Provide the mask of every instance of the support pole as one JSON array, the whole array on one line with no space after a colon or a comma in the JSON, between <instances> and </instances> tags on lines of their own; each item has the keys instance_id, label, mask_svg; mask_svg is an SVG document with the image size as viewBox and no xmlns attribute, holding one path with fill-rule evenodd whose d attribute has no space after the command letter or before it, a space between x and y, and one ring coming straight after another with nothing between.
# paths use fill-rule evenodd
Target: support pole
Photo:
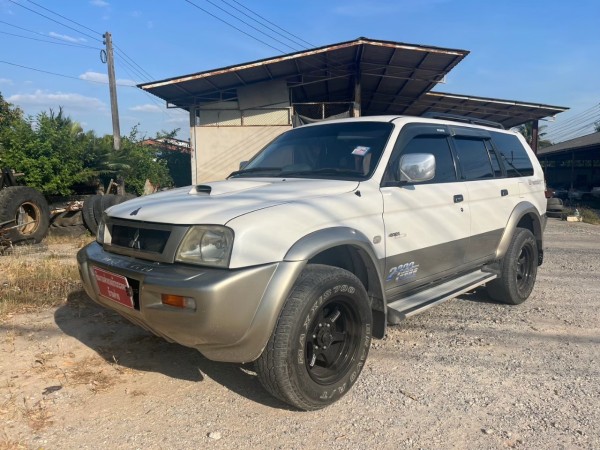
<instances>
[{"instance_id":1,"label":"support pole","mask_svg":"<svg viewBox=\"0 0 600 450\"><path fill-rule=\"evenodd\" d=\"M536 156L538 152L539 136L539 122L538 120L534 120L530 123L532 124L531 145L533 151Z\"/></svg>"},{"instance_id":2,"label":"support pole","mask_svg":"<svg viewBox=\"0 0 600 450\"><path fill-rule=\"evenodd\" d=\"M357 50L357 54L355 58L354 88L353 111L353 117L361 117L361 71L362 45Z\"/></svg>"},{"instance_id":3,"label":"support pole","mask_svg":"<svg viewBox=\"0 0 600 450\"><path fill-rule=\"evenodd\" d=\"M106 47L106 59L108 72L112 119L113 133L113 147L115 151L119 151L121 147L121 141L119 121L117 97L115 72L114 67L114 62L112 40L111 34L107 32L103 35L104 39L104 43Z\"/></svg>"}]
</instances>

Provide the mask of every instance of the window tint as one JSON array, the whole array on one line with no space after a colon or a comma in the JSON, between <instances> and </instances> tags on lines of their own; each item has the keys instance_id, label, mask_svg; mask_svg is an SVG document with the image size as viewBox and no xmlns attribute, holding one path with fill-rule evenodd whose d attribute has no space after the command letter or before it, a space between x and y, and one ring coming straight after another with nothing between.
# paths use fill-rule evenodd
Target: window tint
<instances>
[{"instance_id":1,"label":"window tint","mask_svg":"<svg viewBox=\"0 0 600 450\"><path fill-rule=\"evenodd\" d=\"M480 139L457 136L454 141L462 173L464 179L469 180L474 180L490 178L494 177L489 155L484 140Z\"/></svg>"},{"instance_id":2,"label":"window tint","mask_svg":"<svg viewBox=\"0 0 600 450\"><path fill-rule=\"evenodd\" d=\"M422 135L416 137L409 141L400 154L428 153L434 155L436 163L435 177L429 183L439 183L456 181L456 174L453 159L449 145L445 136L438 136ZM398 159L395 164L399 163ZM396 177L396 181L400 180Z\"/></svg>"},{"instance_id":3,"label":"window tint","mask_svg":"<svg viewBox=\"0 0 600 450\"><path fill-rule=\"evenodd\" d=\"M532 176L534 172L533 166L525 149L519 140L516 135L492 132L493 141L496 148L500 153L500 157L505 167L508 177Z\"/></svg>"},{"instance_id":4,"label":"window tint","mask_svg":"<svg viewBox=\"0 0 600 450\"><path fill-rule=\"evenodd\" d=\"M498 159L498 155L496 153L492 148L491 142L488 140L486 140L486 145L491 162L495 177L499 178L503 176L502 170Z\"/></svg>"}]
</instances>

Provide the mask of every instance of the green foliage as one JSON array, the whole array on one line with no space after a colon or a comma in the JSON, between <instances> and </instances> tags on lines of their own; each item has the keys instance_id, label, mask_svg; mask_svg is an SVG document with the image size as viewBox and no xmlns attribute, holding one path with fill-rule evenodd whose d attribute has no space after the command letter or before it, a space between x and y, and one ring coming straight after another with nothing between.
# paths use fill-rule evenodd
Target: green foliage
<instances>
[{"instance_id":1,"label":"green foliage","mask_svg":"<svg viewBox=\"0 0 600 450\"><path fill-rule=\"evenodd\" d=\"M86 181L91 173L83 166L83 157L86 146L86 136L79 125L64 115L61 107L56 115L52 110L38 114L34 119L30 117L22 118L20 114L15 118L14 114L8 126L4 127L0 131L0 142L2 165L16 170L25 174L21 179L25 184L34 188L46 195L68 195L71 191L71 186L75 183Z\"/></svg>"},{"instance_id":2,"label":"green foliage","mask_svg":"<svg viewBox=\"0 0 600 450\"><path fill-rule=\"evenodd\" d=\"M119 174L125 181L127 190L141 195L147 178L153 185L161 188L173 186L172 180L166 162L162 160L157 160L155 149L143 145L136 125L132 130L129 136L122 138L120 154L115 156L113 161L124 166L119 170Z\"/></svg>"},{"instance_id":3,"label":"green foliage","mask_svg":"<svg viewBox=\"0 0 600 450\"><path fill-rule=\"evenodd\" d=\"M600 132L600 121L596 121L595 123L594 121L594 126L595 132Z\"/></svg>"},{"instance_id":4,"label":"green foliage","mask_svg":"<svg viewBox=\"0 0 600 450\"><path fill-rule=\"evenodd\" d=\"M532 122L528 122L519 126L517 129L523 136L527 142L530 146L532 145L533 131ZM538 128L538 149L545 148L554 144L549 140L543 138L547 133L543 130L548 127L545 125L543 125Z\"/></svg>"},{"instance_id":5,"label":"green foliage","mask_svg":"<svg viewBox=\"0 0 600 450\"><path fill-rule=\"evenodd\" d=\"M71 195L73 185L92 181L101 182L106 185L110 179L124 179L127 191L142 194L146 179L150 180L153 185L161 187L170 187L173 183L165 160L157 159L156 150L143 145L136 126L129 135L122 138L120 151L113 151L113 139L110 134L99 138L91 131L84 133L80 125L63 114L62 108L56 113L52 110L38 114L35 118L30 117L24 118L21 110L6 102L0 93L0 165L26 174L19 181L38 190L46 195Z\"/></svg>"},{"instance_id":6,"label":"green foliage","mask_svg":"<svg viewBox=\"0 0 600 450\"><path fill-rule=\"evenodd\" d=\"M175 145L170 145L168 140L174 139L179 129L176 129L169 132L162 131L156 135L155 142L159 142L163 139L164 145L159 144L155 147L158 160L166 163L173 182L174 186L179 187L191 185L191 154L177 149Z\"/></svg>"}]
</instances>

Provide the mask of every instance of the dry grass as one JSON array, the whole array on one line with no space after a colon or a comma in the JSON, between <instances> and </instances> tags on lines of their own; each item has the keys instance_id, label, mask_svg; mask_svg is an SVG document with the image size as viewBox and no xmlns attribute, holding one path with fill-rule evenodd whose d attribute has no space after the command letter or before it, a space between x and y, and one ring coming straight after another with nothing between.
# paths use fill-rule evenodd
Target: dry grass
<instances>
[{"instance_id":1,"label":"dry grass","mask_svg":"<svg viewBox=\"0 0 600 450\"><path fill-rule=\"evenodd\" d=\"M90 390L94 393L108 389L115 384L115 375L106 373L105 369L111 367L105 361L100 359L97 357L89 357L77 362L76 366L68 372L67 376L70 383L88 386Z\"/></svg>"},{"instance_id":2,"label":"dry grass","mask_svg":"<svg viewBox=\"0 0 600 450\"><path fill-rule=\"evenodd\" d=\"M38 401L31 406L28 405L25 399L23 401L22 414L31 429L37 432L51 425L53 422L51 415L47 409L43 399Z\"/></svg>"},{"instance_id":3,"label":"dry grass","mask_svg":"<svg viewBox=\"0 0 600 450\"><path fill-rule=\"evenodd\" d=\"M600 217L594 210L586 208L581 208L580 211L581 217L582 215L583 222L596 225L600 224Z\"/></svg>"},{"instance_id":4,"label":"dry grass","mask_svg":"<svg viewBox=\"0 0 600 450\"><path fill-rule=\"evenodd\" d=\"M23 450L29 448L26 444L8 439L7 437L0 437L0 450Z\"/></svg>"},{"instance_id":5,"label":"dry grass","mask_svg":"<svg viewBox=\"0 0 600 450\"><path fill-rule=\"evenodd\" d=\"M69 292L82 288L75 258L75 250L71 250L63 258L53 251L37 254L16 254L0 257L0 318L10 313L33 310L57 305L64 302Z\"/></svg>"}]
</instances>

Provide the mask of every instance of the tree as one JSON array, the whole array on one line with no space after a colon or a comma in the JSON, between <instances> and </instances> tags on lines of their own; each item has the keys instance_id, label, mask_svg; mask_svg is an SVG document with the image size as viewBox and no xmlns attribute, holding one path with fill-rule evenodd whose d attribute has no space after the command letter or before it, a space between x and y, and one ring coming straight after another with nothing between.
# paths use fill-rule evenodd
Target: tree
<instances>
[{"instance_id":1,"label":"tree","mask_svg":"<svg viewBox=\"0 0 600 450\"><path fill-rule=\"evenodd\" d=\"M171 187L173 183L166 162L157 158L155 150L142 144L143 139L139 134L138 127L134 126L129 135L121 137L121 148L118 152L113 150L113 135L106 135L101 138L97 138L90 142L85 163L93 175L101 180L103 184L107 184L110 179L124 178L126 190L141 195L147 178L154 186L163 187Z\"/></svg>"},{"instance_id":2,"label":"tree","mask_svg":"<svg viewBox=\"0 0 600 450\"><path fill-rule=\"evenodd\" d=\"M524 124L520 125L517 129L523 136L529 145L531 146L533 141L533 127L531 122L527 122ZM547 147L554 144L549 140L543 138L547 133L543 130L548 127L545 125L543 125L538 128L538 148L542 148Z\"/></svg>"},{"instance_id":3,"label":"tree","mask_svg":"<svg viewBox=\"0 0 600 450\"><path fill-rule=\"evenodd\" d=\"M61 107L57 114L53 111L39 113L35 118L29 117L23 118L19 111L12 111L12 117L8 126L3 127L0 133L0 142L2 165L24 173L22 180L25 184L38 190L46 195L67 195L71 193L71 188L73 184L85 181L89 178L90 172L84 167L83 157L87 139L80 126L64 115Z\"/></svg>"},{"instance_id":4,"label":"tree","mask_svg":"<svg viewBox=\"0 0 600 450\"><path fill-rule=\"evenodd\" d=\"M596 132L600 132L600 121L596 121L594 124L595 133Z\"/></svg>"},{"instance_id":5,"label":"tree","mask_svg":"<svg viewBox=\"0 0 600 450\"><path fill-rule=\"evenodd\" d=\"M151 144L155 149L158 161L165 161L174 185L178 187L187 186L191 184L191 155L189 146L181 147L175 137L180 129L175 129L169 132L163 130L156 134L156 138L151 140Z\"/></svg>"}]
</instances>

